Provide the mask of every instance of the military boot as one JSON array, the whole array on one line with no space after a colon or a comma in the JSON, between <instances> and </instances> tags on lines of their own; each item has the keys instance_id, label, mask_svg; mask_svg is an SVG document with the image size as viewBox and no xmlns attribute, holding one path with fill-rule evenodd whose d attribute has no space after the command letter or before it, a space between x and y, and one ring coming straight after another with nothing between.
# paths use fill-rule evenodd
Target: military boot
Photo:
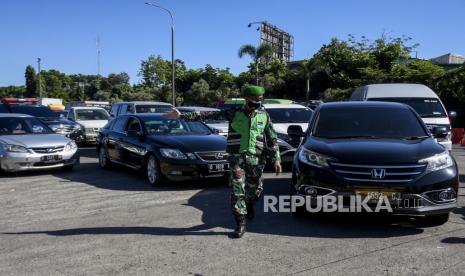
<instances>
[{"instance_id":1,"label":"military boot","mask_svg":"<svg viewBox=\"0 0 465 276\"><path fill-rule=\"evenodd\" d=\"M236 227L233 233L232 232L232 237L235 238L241 238L244 234L246 231L246 225L245 221L243 217L242 217L238 219L236 217Z\"/></svg>"}]
</instances>

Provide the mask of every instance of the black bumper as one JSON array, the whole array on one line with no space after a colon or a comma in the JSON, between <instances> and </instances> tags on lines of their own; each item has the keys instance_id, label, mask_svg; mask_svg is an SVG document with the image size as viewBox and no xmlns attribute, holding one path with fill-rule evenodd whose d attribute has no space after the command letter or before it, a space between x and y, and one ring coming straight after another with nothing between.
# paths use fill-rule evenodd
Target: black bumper
<instances>
[{"instance_id":1,"label":"black bumper","mask_svg":"<svg viewBox=\"0 0 465 276\"><path fill-rule=\"evenodd\" d=\"M229 165L227 162L219 163L206 163L196 160L175 161L169 160L160 160L159 164L160 166L160 171L163 176L170 181L183 181L195 179L216 179L224 177L227 175L229 169ZM224 171L211 171L209 168L209 164L224 164Z\"/></svg>"},{"instance_id":2,"label":"black bumper","mask_svg":"<svg viewBox=\"0 0 465 276\"><path fill-rule=\"evenodd\" d=\"M391 183L357 183L346 180L335 172L330 168L320 168L307 165L297 161L293 167L293 179L291 189L295 195L308 196L309 187L317 188L318 196L323 196L328 195L335 196L343 200L343 206L348 206L349 198L357 195L357 190L386 191L394 191L396 195L396 200L390 199L393 214L423 215L442 214L452 212L457 206L457 199L459 184L459 176L456 165L438 171L425 174L408 183L397 184ZM440 192L445 190L455 192L455 197L446 201L440 202L433 196L436 191ZM376 205L374 202L372 206Z\"/></svg>"}]
</instances>

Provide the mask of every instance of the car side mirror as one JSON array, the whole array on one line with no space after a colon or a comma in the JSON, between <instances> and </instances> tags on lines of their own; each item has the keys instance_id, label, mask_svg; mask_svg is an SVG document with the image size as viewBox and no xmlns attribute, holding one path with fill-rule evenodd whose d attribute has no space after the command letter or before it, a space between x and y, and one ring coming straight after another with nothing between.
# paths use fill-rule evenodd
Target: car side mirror
<instances>
[{"instance_id":1,"label":"car side mirror","mask_svg":"<svg viewBox=\"0 0 465 276\"><path fill-rule=\"evenodd\" d=\"M213 128L212 130L214 134L219 135L220 134L220 130Z\"/></svg>"},{"instance_id":2,"label":"car side mirror","mask_svg":"<svg viewBox=\"0 0 465 276\"><path fill-rule=\"evenodd\" d=\"M142 135L139 131L133 130L128 130L127 132L126 130L126 135L129 137L133 137L138 138L142 137Z\"/></svg>"},{"instance_id":3,"label":"car side mirror","mask_svg":"<svg viewBox=\"0 0 465 276\"><path fill-rule=\"evenodd\" d=\"M443 126L438 126L433 128L432 133L435 138L443 138L447 136L449 132L448 128Z\"/></svg>"},{"instance_id":4,"label":"car side mirror","mask_svg":"<svg viewBox=\"0 0 465 276\"><path fill-rule=\"evenodd\" d=\"M287 132L290 138L292 139L301 138L305 136L305 133L300 125L291 125L290 127L289 125Z\"/></svg>"},{"instance_id":5,"label":"car side mirror","mask_svg":"<svg viewBox=\"0 0 465 276\"><path fill-rule=\"evenodd\" d=\"M454 111L450 111L449 114L449 118L451 119L455 119L457 117L457 113Z\"/></svg>"}]
</instances>

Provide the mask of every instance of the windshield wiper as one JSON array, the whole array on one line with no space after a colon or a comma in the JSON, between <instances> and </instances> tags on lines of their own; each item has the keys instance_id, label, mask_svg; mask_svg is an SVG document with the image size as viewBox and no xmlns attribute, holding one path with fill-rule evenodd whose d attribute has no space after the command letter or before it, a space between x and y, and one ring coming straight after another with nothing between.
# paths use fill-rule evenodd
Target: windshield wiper
<instances>
[{"instance_id":1,"label":"windshield wiper","mask_svg":"<svg viewBox=\"0 0 465 276\"><path fill-rule=\"evenodd\" d=\"M406 140L416 140L429 138L430 136L425 135L423 136L410 136L404 137L401 139Z\"/></svg>"},{"instance_id":2,"label":"windshield wiper","mask_svg":"<svg viewBox=\"0 0 465 276\"><path fill-rule=\"evenodd\" d=\"M323 138L334 139L355 139L359 138L368 139L382 139L382 137L375 136L371 135L352 135L348 136L336 136L330 137L332 136L326 137Z\"/></svg>"}]
</instances>

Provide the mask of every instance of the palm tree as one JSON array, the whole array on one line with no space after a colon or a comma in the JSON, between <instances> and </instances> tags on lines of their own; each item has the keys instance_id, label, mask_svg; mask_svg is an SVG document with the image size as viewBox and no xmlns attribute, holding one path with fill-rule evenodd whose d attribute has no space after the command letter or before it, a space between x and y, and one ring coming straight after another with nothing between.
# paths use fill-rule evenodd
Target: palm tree
<instances>
[{"instance_id":1,"label":"palm tree","mask_svg":"<svg viewBox=\"0 0 465 276\"><path fill-rule=\"evenodd\" d=\"M328 69L324 66L319 64L313 59L307 59L302 62L301 62L294 64L293 68L291 69L295 70L306 77L306 100L307 102L310 98L310 80L315 74L323 72L328 72Z\"/></svg>"},{"instance_id":2,"label":"palm tree","mask_svg":"<svg viewBox=\"0 0 465 276\"><path fill-rule=\"evenodd\" d=\"M259 70L258 66L261 61L262 57L266 59L271 57L273 53L273 48L271 45L267 44L262 44L257 47L254 46L250 44L246 44L246 45L241 46L238 53L239 58L241 58L245 55L249 55L252 59L254 63L256 71L256 83L258 86L259 82Z\"/></svg>"}]
</instances>

